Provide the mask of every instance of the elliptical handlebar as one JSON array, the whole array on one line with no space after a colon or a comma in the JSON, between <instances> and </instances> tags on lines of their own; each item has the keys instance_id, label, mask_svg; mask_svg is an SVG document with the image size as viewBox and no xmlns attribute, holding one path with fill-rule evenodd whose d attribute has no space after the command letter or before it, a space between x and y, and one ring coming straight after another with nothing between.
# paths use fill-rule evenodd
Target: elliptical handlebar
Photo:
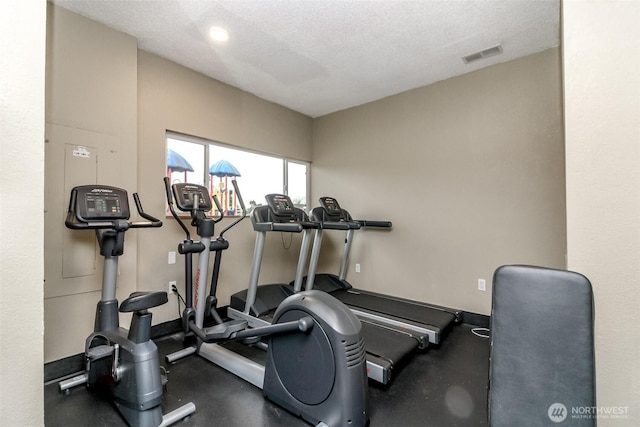
<instances>
[{"instance_id":1,"label":"elliptical handlebar","mask_svg":"<svg viewBox=\"0 0 640 427\"><path fill-rule=\"evenodd\" d=\"M176 211L174 207L173 196L171 192L170 180L169 177L164 177L164 181L166 193L167 200L170 212L174 218L186 234L186 240L191 240L190 232L188 228L181 219Z\"/></svg>"},{"instance_id":2,"label":"elliptical handlebar","mask_svg":"<svg viewBox=\"0 0 640 427\"><path fill-rule=\"evenodd\" d=\"M224 210L220 204L218 199L216 195L214 193L211 197L220 215L217 219L213 219L214 223L217 223L223 219L225 215Z\"/></svg>"},{"instance_id":3,"label":"elliptical handlebar","mask_svg":"<svg viewBox=\"0 0 640 427\"><path fill-rule=\"evenodd\" d=\"M246 208L238 186L235 178L231 180L236 196L236 198L240 205L242 213L237 219L225 227L220 233L219 238L222 238L225 232L226 232L233 227L243 220L244 220L247 215ZM221 207L219 211L222 211Z\"/></svg>"}]
</instances>

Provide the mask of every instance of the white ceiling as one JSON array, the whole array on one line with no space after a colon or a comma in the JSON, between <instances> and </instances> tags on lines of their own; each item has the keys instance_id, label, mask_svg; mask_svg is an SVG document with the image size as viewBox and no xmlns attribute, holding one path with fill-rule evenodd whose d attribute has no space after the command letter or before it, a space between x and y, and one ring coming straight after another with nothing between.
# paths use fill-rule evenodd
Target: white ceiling
<instances>
[{"instance_id":1,"label":"white ceiling","mask_svg":"<svg viewBox=\"0 0 640 427\"><path fill-rule=\"evenodd\" d=\"M56 4L138 38L139 48L171 60L218 80L312 117L317 117L534 53L560 45L559 0L176 0L51 0ZM497 45L502 44L503 53L466 65L461 57ZM218 44L209 38L208 32L211 25L223 26L230 34L227 44Z\"/></svg>"}]
</instances>

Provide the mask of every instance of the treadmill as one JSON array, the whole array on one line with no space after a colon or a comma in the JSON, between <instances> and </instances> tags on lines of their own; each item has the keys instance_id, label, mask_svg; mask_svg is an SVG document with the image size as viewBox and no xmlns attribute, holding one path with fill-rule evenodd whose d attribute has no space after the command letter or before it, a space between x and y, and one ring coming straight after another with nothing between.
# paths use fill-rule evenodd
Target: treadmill
<instances>
[{"instance_id":1,"label":"treadmill","mask_svg":"<svg viewBox=\"0 0 640 427\"><path fill-rule=\"evenodd\" d=\"M251 214L252 225L257 234L252 267L248 289L232 295L227 312L229 318L248 321L251 327L258 327L270 324L277 307L286 297L302 289L302 284L313 233L322 226L319 222L310 222L304 210L295 207L288 196L279 194L270 194L266 196L267 205L255 207ZM365 345L368 377L372 380L385 385L391 381L393 370L400 364L416 349L420 346L424 338L410 331L400 328L377 324L375 321L361 321ZM257 285L263 257L265 242L267 234L274 231L293 233L303 233L302 242L296 273L296 280L291 284L280 283L263 285ZM325 226L330 229L348 230L349 226L345 224L332 223Z\"/></svg>"},{"instance_id":2,"label":"treadmill","mask_svg":"<svg viewBox=\"0 0 640 427\"><path fill-rule=\"evenodd\" d=\"M359 318L366 319L393 327L401 327L419 334L427 334L429 343L438 345L447 331L455 324L461 322L461 311L415 301L353 288L346 280L346 276L350 251L355 231L365 227L391 228L391 222L385 221L353 220L349 212L341 208L337 200L331 197L320 197L320 206L313 209L310 216L311 220L320 222L323 226L316 231L308 275L305 281L305 290L316 289L328 292L353 310ZM338 223L347 224L346 240L339 275L329 274L316 274L322 238L322 232L328 225Z\"/></svg>"},{"instance_id":3,"label":"treadmill","mask_svg":"<svg viewBox=\"0 0 640 427\"><path fill-rule=\"evenodd\" d=\"M251 213L251 221L254 229L257 233L253 259L248 288L244 290L231 295L228 317L247 320L252 328L271 324L276 309L283 300L294 293L294 288L288 284L280 283L258 285L267 232L302 233L302 241L296 273L297 283L302 281L310 246L312 236L311 231L319 227L318 223L309 221L308 217L304 211L295 207L288 196L279 194L269 194L265 197L267 205L256 207ZM297 284L298 289L301 290L301 284Z\"/></svg>"}]
</instances>

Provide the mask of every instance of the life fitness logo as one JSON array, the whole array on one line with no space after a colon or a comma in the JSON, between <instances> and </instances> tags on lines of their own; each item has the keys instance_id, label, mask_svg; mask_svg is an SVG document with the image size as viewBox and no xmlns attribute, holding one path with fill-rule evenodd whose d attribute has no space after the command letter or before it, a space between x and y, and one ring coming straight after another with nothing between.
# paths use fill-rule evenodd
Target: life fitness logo
<instances>
[{"instance_id":1,"label":"life fitness logo","mask_svg":"<svg viewBox=\"0 0 640 427\"><path fill-rule=\"evenodd\" d=\"M561 403L553 403L548 409L548 416L550 420L556 423L560 423L564 421L567 417L568 413L566 406Z\"/></svg>"}]
</instances>

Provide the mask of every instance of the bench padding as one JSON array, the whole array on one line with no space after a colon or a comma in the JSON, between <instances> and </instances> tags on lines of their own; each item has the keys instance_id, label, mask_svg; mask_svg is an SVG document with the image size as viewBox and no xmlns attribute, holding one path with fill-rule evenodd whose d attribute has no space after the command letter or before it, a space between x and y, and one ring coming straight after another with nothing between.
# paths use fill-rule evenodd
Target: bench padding
<instances>
[{"instance_id":1,"label":"bench padding","mask_svg":"<svg viewBox=\"0 0 640 427\"><path fill-rule=\"evenodd\" d=\"M579 273L529 266L504 266L495 271L493 283L493 303L492 307L489 410L490 426L543 426L554 425L564 416L561 426L596 425L596 417L584 416L585 408L595 408L594 313L592 287L588 279ZM566 410L563 416L563 405Z\"/></svg>"}]
</instances>

